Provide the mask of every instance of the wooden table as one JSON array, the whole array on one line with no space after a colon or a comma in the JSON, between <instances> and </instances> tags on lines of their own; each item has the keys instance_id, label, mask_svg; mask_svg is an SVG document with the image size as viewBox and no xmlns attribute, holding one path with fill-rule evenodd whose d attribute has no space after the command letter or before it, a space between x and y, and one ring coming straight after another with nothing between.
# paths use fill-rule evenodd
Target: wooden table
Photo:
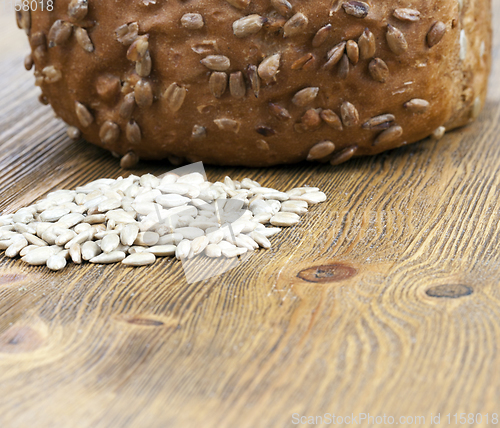
<instances>
[{"instance_id":1,"label":"wooden table","mask_svg":"<svg viewBox=\"0 0 500 428\"><path fill-rule=\"evenodd\" d=\"M72 265L57 274L0 256L0 427L14 427L291 427L298 417L332 413L342 416L364 413L374 416L424 416L429 427L431 414L441 413L441 426L455 426L454 413L483 413L483 422L469 426L491 426L492 413L500 413L500 222L500 84L500 33L496 35L494 73L486 108L476 123L445 136L441 142L426 141L371 158L355 160L337 168L309 165L265 169L207 168L209 179L250 177L281 189L306 184L320 187L330 196L327 202L311 209L299 225L274 238L272 251L258 251L245 263L218 277L187 285L180 262L165 258L153 267L133 269L120 266ZM88 144L70 141L49 107L39 104L32 74L24 71L22 63L28 47L23 33L15 29L13 16L4 14L0 17L0 148L0 209L10 212L37 199L53 189L71 188L99 177L127 174L112 156ZM159 164L141 164L136 173L164 173L170 167ZM496 23L500 23L500 3L495 1Z\"/></svg>"}]
</instances>

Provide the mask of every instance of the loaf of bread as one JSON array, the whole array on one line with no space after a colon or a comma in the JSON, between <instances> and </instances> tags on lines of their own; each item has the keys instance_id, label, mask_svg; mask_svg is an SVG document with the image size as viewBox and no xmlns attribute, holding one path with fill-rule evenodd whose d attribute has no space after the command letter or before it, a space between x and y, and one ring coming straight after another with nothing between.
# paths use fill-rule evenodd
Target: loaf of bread
<instances>
[{"instance_id":1,"label":"loaf of bread","mask_svg":"<svg viewBox=\"0 0 500 428\"><path fill-rule=\"evenodd\" d=\"M34 64L36 84L43 90L41 96L70 127L69 134L100 146L121 157L123 167L131 166L139 159L168 159L174 164L197 161L225 165L267 166L308 160L338 164L356 156L371 155L434 135L438 139L444 132L468 123L478 116L485 99L491 59L491 0L369 0L363 1L315 0L206 0L202 1L142 0L125 1L99 0L45 0L39 9L17 13L18 25L28 33L32 51L25 64L29 70Z\"/></svg>"}]
</instances>

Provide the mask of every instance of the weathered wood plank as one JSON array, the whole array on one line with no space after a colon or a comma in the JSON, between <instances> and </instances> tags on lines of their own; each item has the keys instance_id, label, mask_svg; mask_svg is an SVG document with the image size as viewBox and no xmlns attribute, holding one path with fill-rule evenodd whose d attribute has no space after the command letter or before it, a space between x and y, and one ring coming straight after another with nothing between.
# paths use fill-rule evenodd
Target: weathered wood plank
<instances>
[{"instance_id":1,"label":"weathered wood plank","mask_svg":"<svg viewBox=\"0 0 500 428\"><path fill-rule=\"evenodd\" d=\"M57 274L0 256L0 425L7 427L135 427L292 427L292 413L307 415L366 413L373 415L426 416L440 412L442 423L447 413L499 413L500 357L496 346L500 339L499 247L500 243L500 87L493 78L487 107L477 123L448 135L440 142L426 141L371 158L359 159L337 168L306 165L259 169L206 167L209 179L249 176L274 187L287 188L304 184L319 186L330 196L327 202L310 210L299 225L274 238L272 250L256 252L242 265L218 277L188 285L179 262L168 260L137 270L120 266L71 266ZM99 177L125 174L111 155L82 142L71 142L49 108L38 103L32 76L21 69L26 42L20 30L14 37L0 38L0 210L12 211L60 187L70 188ZM137 174L148 172L159 174L171 169L167 164L141 164ZM15 32L12 17L1 16L0 35ZM496 33L494 77L500 72L500 35ZM500 16L500 4L495 3L496 22Z\"/></svg>"}]
</instances>

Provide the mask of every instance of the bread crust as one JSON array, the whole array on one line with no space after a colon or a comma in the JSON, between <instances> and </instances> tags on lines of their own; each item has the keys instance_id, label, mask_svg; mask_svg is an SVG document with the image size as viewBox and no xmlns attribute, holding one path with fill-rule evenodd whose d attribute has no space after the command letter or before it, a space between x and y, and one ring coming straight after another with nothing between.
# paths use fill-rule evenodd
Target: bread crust
<instances>
[{"instance_id":1,"label":"bread crust","mask_svg":"<svg viewBox=\"0 0 500 428\"><path fill-rule=\"evenodd\" d=\"M111 1L57 0L52 11L31 11L29 27L19 19L29 34L37 84L58 115L68 124L79 129L86 140L122 156L132 152L141 159L164 159L194 161L225 165L267 166L311 160L330 161L335 164L355 156L371 155L428 137L442 125L448 130L467 124L478 115L485 99L491 62L491 0L432 0L342 1L322 0L294 2L261 0L149 1L119 2ZM138 23L138 38L134 39L134 25L130 25L130 34L116 29L130 23ZM89 9L84 13L68 13L68 6Z\"/></svg>"}]
</instances>

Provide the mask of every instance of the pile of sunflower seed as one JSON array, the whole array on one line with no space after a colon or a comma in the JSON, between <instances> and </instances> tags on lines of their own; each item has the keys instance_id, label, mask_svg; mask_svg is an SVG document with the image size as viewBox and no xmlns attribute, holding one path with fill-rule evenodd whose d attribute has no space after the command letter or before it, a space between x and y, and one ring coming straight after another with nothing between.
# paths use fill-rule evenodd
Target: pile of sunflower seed
<instances>
[{"instance_id":1,"label":"pile of sunflower seed","mask_svg":"<svg viewBox=\"0 0 500 428\"><path fill-rule=\"evenodd\" d=\"M21 260L31 265L45 265L52 270L62 270L70 260L79 265L84 261L97 264L120 263L129 266L153 265L157 257L175 256L179 260L189 259L203 254L211 258L225 257L232 258L261 247L267 249L271 247L269 238L281 231L281 227L291 226L298 223L301 215L308 211L308 206L325 201L327 196L316 187L300 187L284 192L262 186L248 177L238 182L227 177L221 182L210 183L201 173L195 172L180 176L170 172L160 178L150 174L114 179L99 179L73 190L57 190L31 206L19 209L15 214L0 215L0 246L8 257L20 256Z\"/></svg>"}]
</instances>

